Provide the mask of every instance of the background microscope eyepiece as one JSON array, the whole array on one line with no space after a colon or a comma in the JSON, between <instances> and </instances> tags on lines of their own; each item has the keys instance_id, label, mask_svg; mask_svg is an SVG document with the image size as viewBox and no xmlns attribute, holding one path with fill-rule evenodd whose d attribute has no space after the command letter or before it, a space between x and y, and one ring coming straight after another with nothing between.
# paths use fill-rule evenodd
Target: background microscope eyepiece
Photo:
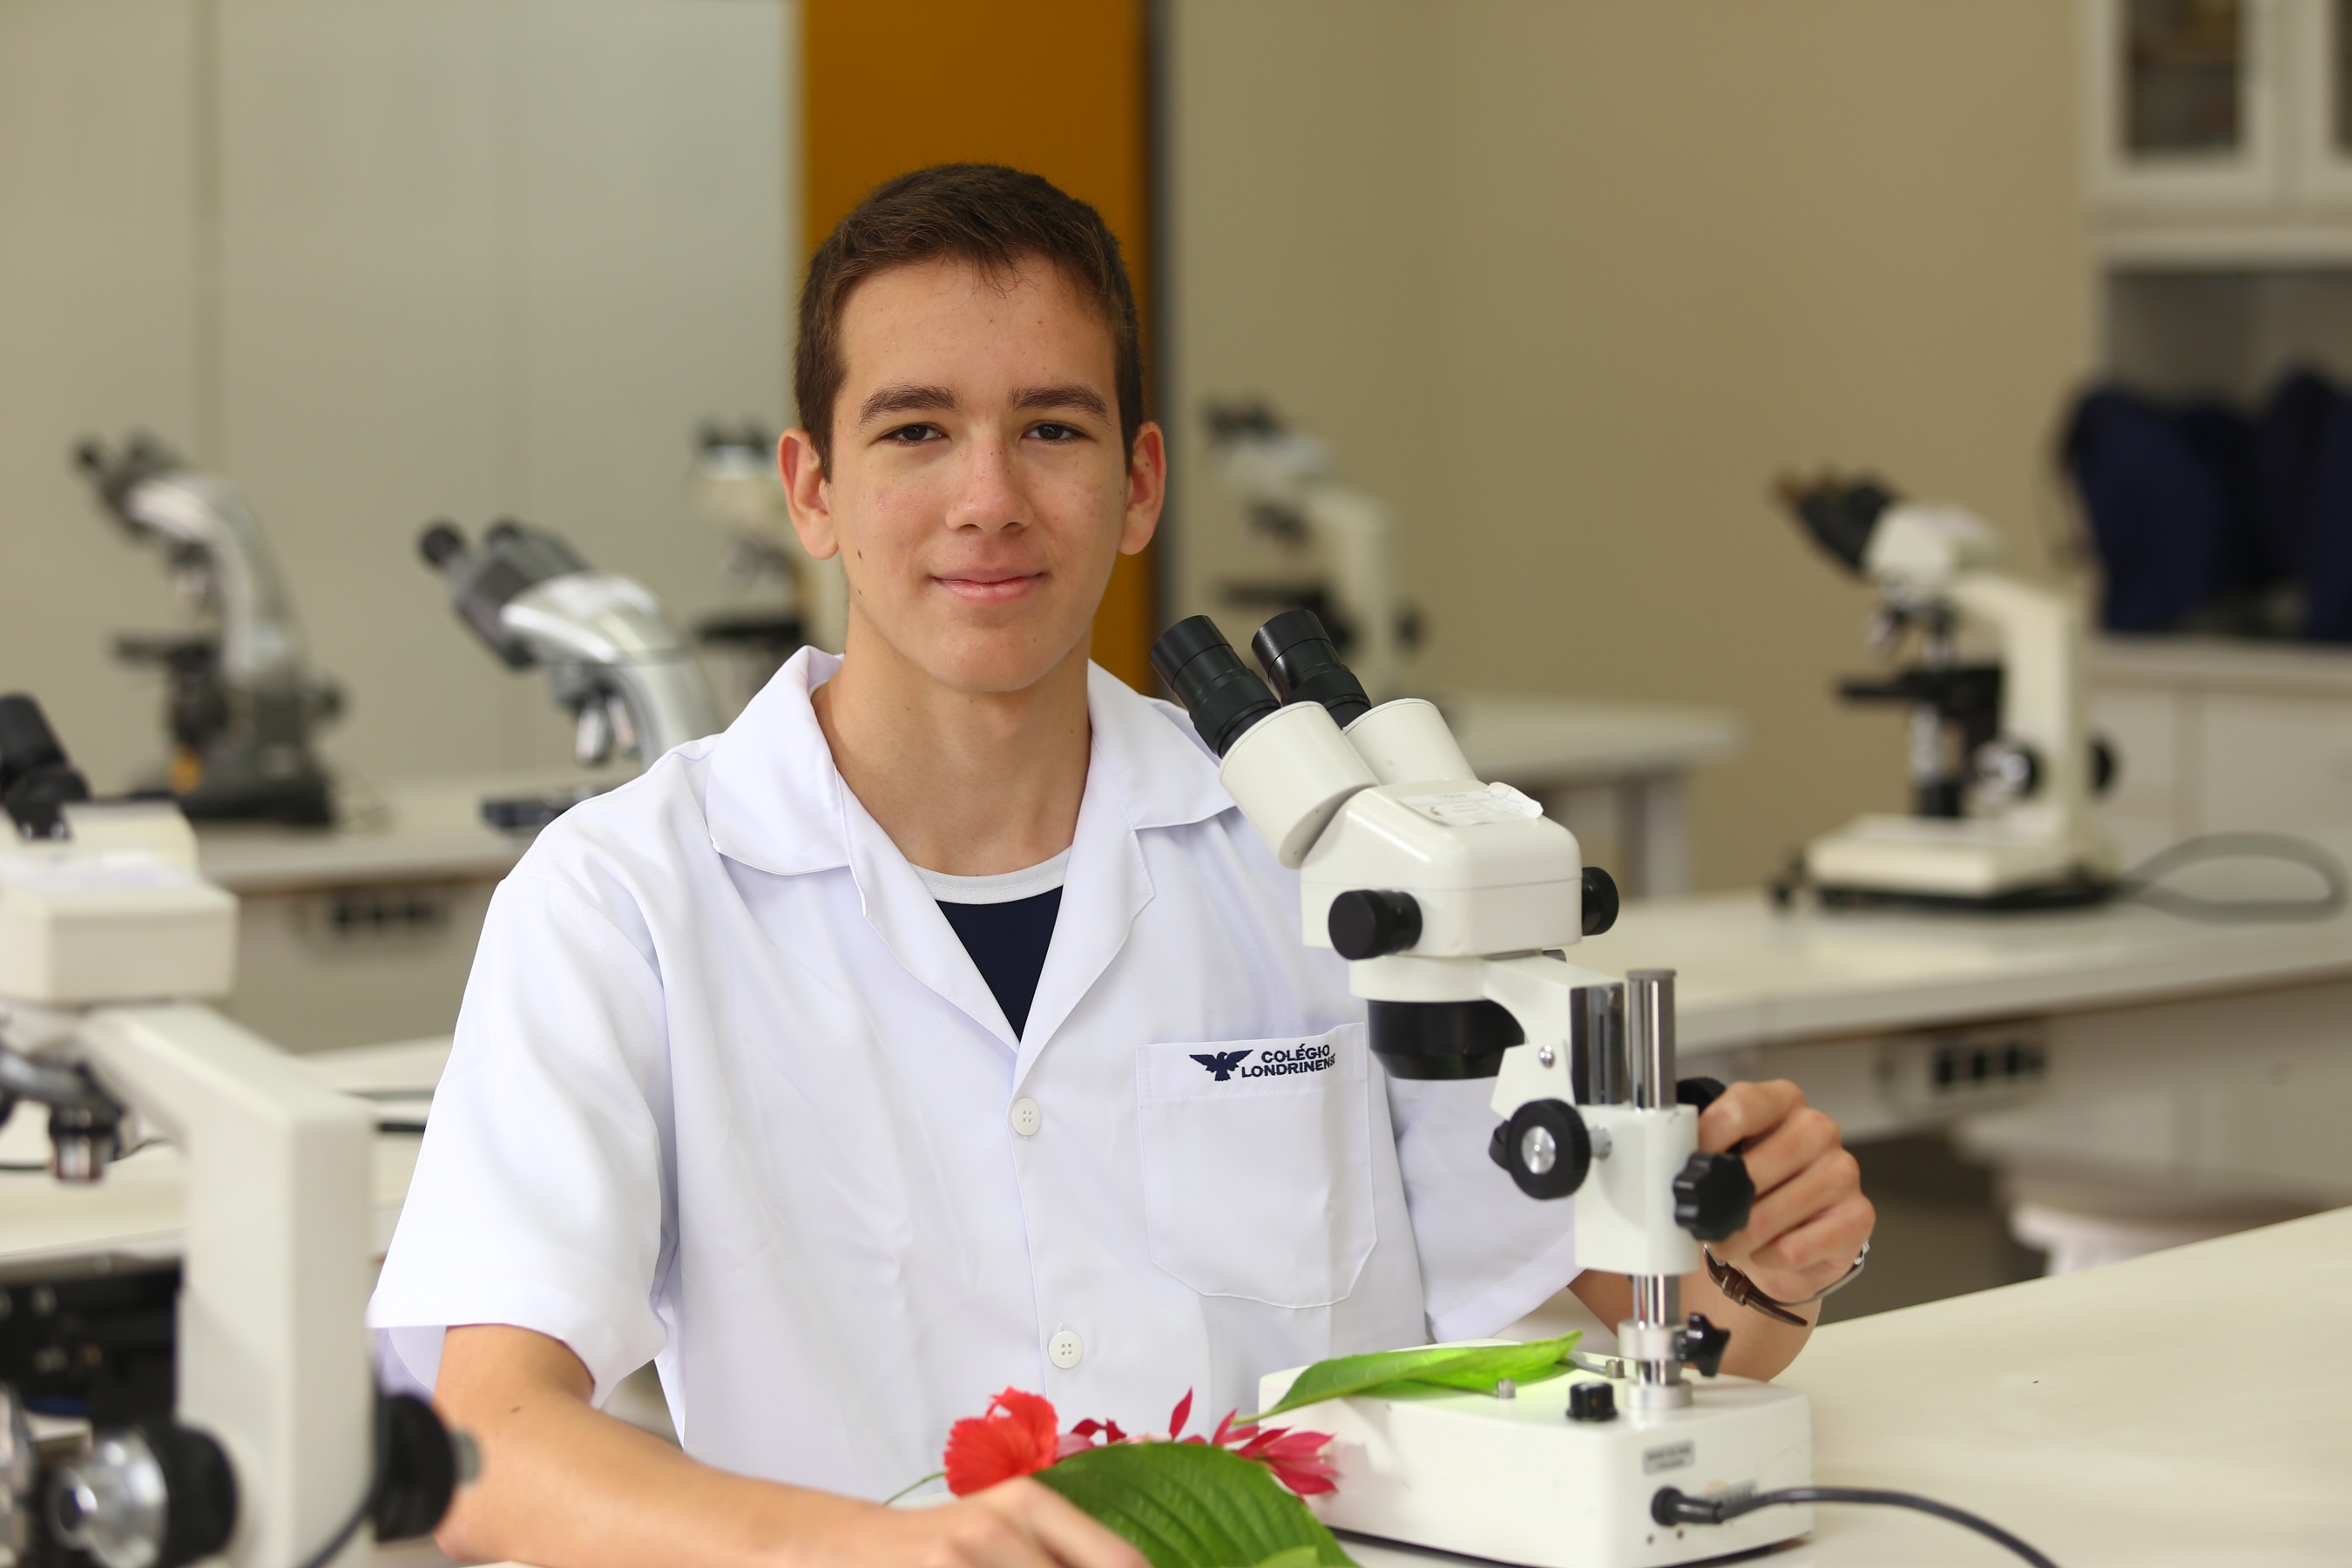
<instances>
[{"instance_id":1,"label":"background microscope eyepiece","mask_svg":"<svg viewBox=\"0 0 2352 1568\"><path fill-rule=\"evenodd\" d=\"M1371 703L1362 685L1340 658L1336 645L1318 617L1311 610L1295 607L1274 616L1260 627L1252 639L1253 650L1274 690L1284 703L1310 700L1321 703L1342 729L1370 710Z\"/></svg>"},{"instance_id":2,"label":"background microscope eyepiece","mask_svg":"<svg viewBox=\"0 0 2352 1568\"><path fill-rule=\"evenodd\" d=\"M1176 623L1157 640L1150 653L1151 667L1187 710L1202 740L1222 758L1247 728L1277 710L1279 704L1263 679L1247 668L1210 616L1195 616Z\"/></svg>"}]
</instances>

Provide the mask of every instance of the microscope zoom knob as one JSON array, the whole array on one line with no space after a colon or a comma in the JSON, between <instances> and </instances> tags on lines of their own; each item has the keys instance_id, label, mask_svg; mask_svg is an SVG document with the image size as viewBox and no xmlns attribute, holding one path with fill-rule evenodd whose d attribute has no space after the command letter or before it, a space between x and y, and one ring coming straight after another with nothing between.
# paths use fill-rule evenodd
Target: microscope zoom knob
<instances>
[{"instance_id":1,"label":"microscope zoom knob","mask_svg":"<svg viewBox=\"0 0 2352 1568\"><path fill-rule=\"evenodd\" d=\"M1329 908L1326 927L1335 952L1354 962L1406 951L1419 942L1423 928L1417 901L1408 892L1355 889L1338 894Z\"/></svg>"},{"instance_id":2,"label":"microscope zoom knob","mask_svg":"<svg viewBox=\"0 0 2352 1568\"><path fill-rule=\"evenodd\" d=\"M1621 891L1610 873L1600 867L1590 866L1583 868L1581 881L1581 932L1588 937L1603 934L1613 927L1621 910Z\"/></svg>"},{"instance_id":3,"label":"microscope zoom knob","mask_svg":"<svg viewBox=\"0 0 2352 1568\"><path fill-rule=\"evenodd\" d=\"M1498 1128L1490 1144L1489 1155L1527 1195L1543 1201L1571 1196L1584 1182L1591 1163L1592 1148L1590 1133L1575 1108L1563 1100L1549 1099L1524 1103Z\"/></svg>"},{"instance_id":4,"label":"microscope zoom knob","mask_svg":"<svg viewBox=\"0 0 2352 1568\"><path fill-rule=\"evenodd\" d=\"M1755 1196L1754 1185L1739 1156L1727 1152L1695 1152L1673 1181L1675 1222L1701 1242L1724 1240L1746 1226Z\"/></svg>"}]
</instances>

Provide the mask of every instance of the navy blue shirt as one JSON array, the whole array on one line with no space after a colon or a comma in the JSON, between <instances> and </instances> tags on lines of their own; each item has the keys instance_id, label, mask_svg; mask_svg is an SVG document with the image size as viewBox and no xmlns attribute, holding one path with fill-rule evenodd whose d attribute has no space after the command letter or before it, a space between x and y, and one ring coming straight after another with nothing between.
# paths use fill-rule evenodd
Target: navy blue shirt
<instances>
[{"instance_id":1,"label":"navy blue shirt","mask_svg":"<svg viewBox=\"0 0 2352 1568\"><path fill-rule=\"evenodd\" d=\"M1058 887L1039 894L1003 902L961 903L940 900L940 907L999 1003L1016 1037L1024 1032L1055 925L1062 890Z\"/></svg>"}]
</instances>

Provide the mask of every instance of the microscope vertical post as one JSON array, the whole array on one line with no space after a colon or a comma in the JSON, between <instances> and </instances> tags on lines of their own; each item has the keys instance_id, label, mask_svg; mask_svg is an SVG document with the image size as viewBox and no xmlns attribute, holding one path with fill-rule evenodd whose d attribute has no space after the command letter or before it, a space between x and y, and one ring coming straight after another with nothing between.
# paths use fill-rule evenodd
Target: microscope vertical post
<instances>
[{"instance_id":1,"label":"microscope vertical post","mask_svg":"<svg viewBox=\"0 0 2352 1568\"><path fill-rule=\"evenodd\" d=\"M1636 1110L1663 1110L1675 1107L1678 1090L1675 1026L1675 971L1651 969L1631 971L1626 974L1627 1061L1630 1071L1632 1101ZM1674 1275L1635 1275L1631 1278L1633 1333L1623 1336L1633 1342L1625 1347L1638 1370L1633 1396L1636 1408L1674 1408L1690 1404L1691 1393L1667 1337L1679 1331L1679 1281ZM1652 1352L1662 1346L1668 1351L1663 1357Z\"/></svg>"}]
</instances>

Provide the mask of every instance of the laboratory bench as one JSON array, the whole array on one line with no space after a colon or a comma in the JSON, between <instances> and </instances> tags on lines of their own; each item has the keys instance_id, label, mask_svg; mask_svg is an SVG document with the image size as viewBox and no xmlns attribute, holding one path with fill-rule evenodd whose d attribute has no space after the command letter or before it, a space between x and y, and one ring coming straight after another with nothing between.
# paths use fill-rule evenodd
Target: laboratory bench
<instances>
[{"instance_id":1,"label":"laboratory bench","mask_svg":"<svg viewBox=\"0 0 2352 1568\"><path fill-rule=\"evenodd\" d=\"M1811 1397L1815 1483L1912 1491L1983 1515L2069 1568L2200 1568L2221 1563L2274 1568L2336 1568L2352 1559L2352 1512L2343 1509L2344 1477L2352 1471L2352 1427L2342 1410L2352 1378L2352 1339L2339 1331L2352 1310L2352 1208L2190 1246L2082 1274L2007 1287L1822 1328L1781 1381ZM1806 1538L1741 1561L1785 1568L1992 1568L2017 1561L1969 1531L1906 1510L1823 1505ZM1415 1568L1475 1560L1349 1538L1343 1544L1363 1568ZM378 1568L425 1568L446 1561L426 1545L381 1551ZM2249 1331L2279 1349L2266 1359L2241 1352Z\"/></svg>"},{"instance_id":2,"label":"laboratory bench","mask_svg":"<svg viewBox=\"0 0 2352 1568\"><path fill-rule=\"evenodd\" d=\"M2345 1405L2352 1371L2352 1210L2347 1208L2062 1278L2037 1280L1822 1327L1780 1381L1811 1396L1815 1484L1908 1490L1979 1513L2070 1568L2148 1568L2222 1563L2284 1568L2352 1563L2352 1512L2343 1507L2352 1442ZM1906 1510L1822 1505L1809 1537L1748 1560L1781 1568L1902 1563L1907 1568L1990 1568L2017 1561L1972 1533ZM1469 1560L1351 1539L1345 1544L1364 1568L1405 1568ZM2258 1336L2276 1355L2252 1356Z\"/></svg>"},{"instance_id":3,"label":"laboratory bench","mask_svg":"<svg viewBox=\"0 0 2352 1568\"><path fill-rule=\"evenodd\" d=\"M480 816L485 797L534 795L584 783L617 784L629 773L539 773L421 780L373 788L347 778L338 791L343 820L325 830L227 822L198 825L201 871L240 899L237 984L225 1009L246 1026L299 1054L450 1030L492 890L530 846L529 835L494 830ZM1736 721L1713 710L1476 693L1443 702L1479 776L1510 783L1540 799L1587 844L1588 858L1618 869L1629 894L1670 894L1687 887L1692 858L1686 786L1691 771L1732 754L1740 738Z\"/></svg>"},{"instance_id":4,"label":"laboratory bench","mask_svg":"<svg viewBox=\"0 0 2352 1568\"><path fill-rule=\"evenodd\" d=\"M1737 719L1720 710L1665 705L1475 691L1435 698L1478 778L1512 784L1543 802L1549 815L1576 833L1589 862L1611 866L1628 897L1665 897L1689 889L1693 855L1686 781L1695 770L1733 756L1742 738Z\"/></svg>"},{"instance_id":5,"label":"laboratory bench","mask_svg":"<svg viewBox=\"0 0 2352 1568\"><path fill-rule=\"evenodd\" d=\"M1948 1125L1970 1151L1996 1163L2027 1165L2057 1157L2157 1188L2327 1206L2352 1203L2352 1150L2341 1108L2352 1104L2352 908L2318 921L2203 923L2134 901L2037 915L1907 914L1778 908L1761 892L1629 902L1615 930L1571 950L1576 963L1605 972L1660 966L1678 971L1677 1036L1685 1072L1728 1078L1790 1078L1855 1141ZM63 1249L167 1241L177 1203L177 1154L158 1149L133 1157L96 1187L67 1190L31 1176L0 1177L0 1261ZM423 1110L447 1056L446 1033L401 1043L311 1053L304 1058L331 1086L375 1097L392 1119ZM378 1140L379 1240L388 1237L415 1155L413 1135ZM21 1115L0 1134L0 1157L39 1158L39 1119ZM2326 842L2352 861L2350 836Z\"/></svg>"}]
</instances>

